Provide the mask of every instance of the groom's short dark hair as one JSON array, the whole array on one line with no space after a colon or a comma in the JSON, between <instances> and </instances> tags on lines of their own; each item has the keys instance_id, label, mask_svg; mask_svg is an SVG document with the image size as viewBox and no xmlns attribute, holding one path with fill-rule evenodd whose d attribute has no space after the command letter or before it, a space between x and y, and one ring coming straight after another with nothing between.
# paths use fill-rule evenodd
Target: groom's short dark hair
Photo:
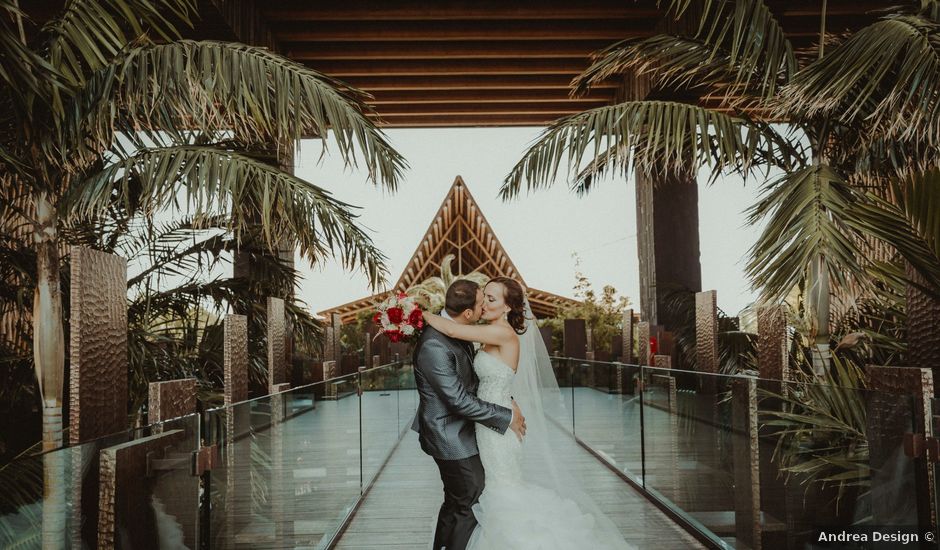
<instances>
[{"instance_id":1,"label":"groom's short dark hair","mask_svg":"<svg viewBox=\"0 0 940 550\"><path fill-rule=\"evenodd\" d=\"M462 279L458 279L451 284L446 293L445 300L445 309L450 316L454 317L459 315L468 309L473 310L476 304L477 294L479 287L477 283L470 280Z\"/></svg>"}]
</instances>

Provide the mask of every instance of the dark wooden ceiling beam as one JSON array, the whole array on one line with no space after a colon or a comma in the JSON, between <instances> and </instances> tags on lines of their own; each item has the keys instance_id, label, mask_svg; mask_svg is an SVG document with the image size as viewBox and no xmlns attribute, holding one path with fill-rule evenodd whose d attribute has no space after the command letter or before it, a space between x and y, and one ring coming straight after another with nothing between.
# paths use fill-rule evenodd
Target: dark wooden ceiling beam
<instances>
[{"instance_id":1,"label":"dark wooden ceiling beam","mask_svg":"<svg viewBox=\"0 0 940 550\"><path fill-rule=\"evenodd\" d=\"M380 126L384 128L411 128L434 127L492 127L523 126L540 127L545 126L558 117L543 114L533 115L507 114L483 114L481 115L455 115L428 117L416 116L409 116L393 117L380 121Z\"/></svg>"},{"instance_id":2,"label":"dark wooden ceiling beam","mask_svg":"<svg viewBox=\"0 0 940 550\"><path fill-rule=\"evenodd\" d=\"M369 20L356 22L290 23L275 25L274 30L277 40L282 43L297 42L319 42L353 41L366 42L407 41L514 40L607 40L614 41L633 36L651 36L657 19L640 20L604 19L598 20L522 21L500 20L475 22L471 21L447 21L425 22L412 20L393 22ZM285 48L297 46L284 44Z\"/></svg>"},{"instance_id":3,"label":"dark wooden ceiling beam","mask_svg":"<svg viewBox=\"0 0 940 550\"><path fill-rule=\"evenodd\" d=\"M387 60L376 62L364 60L329 61L309 62L305 64L316 70L340 79L353 76L456 75L504 74L519 75L540 75L577 74L589 66L589 60L583 59L564 58L558 59L439 60Z\"/></svg>"},{"instance_id":4,"label":"dark wooden ceiling beam","mask_svg":"<svg viewBox=\"0 0 940 550\"><path fill-rule=\"evenodd\" d=\"M470 103L475 102L488 103L511 102L523 103L536 102L567 102L571 101L566 89L484 89L462 88L446 90L389 90L373 92L374 98L368 102L373 105L421 103ZM579 99L609 102L612 95L612 90L605 88L592 90Z\"/></svg>"},{"instance_id":5,"label":"dark wooden ceiling beam","mask_svg":"<svg viewBox=\"0 0 940 550\"><path fill-rule=\"evenodd\" d=\"M430 103L417 105L413 104L386 104L377 109L379 116L383 118L388 118L398 116L433 116L469 114L550 114L561 116L581 112L588 109L604 106L608 103L600 99L587 101L554 102L536 103L532 102L524 103L509 102L505 103Z\"/></svg>"},{"instance_id":6,"label":"dark wooden ceiling beam","mask_svg":"<svg viewBox=\"0 0 940 550\"><path fill-rule=\"evenodd\" d=\"M489 59L512 58L587 58L593 53L608 47L612 42L608 40L552 40L548 41L470 41L442 42L401 41L381 42L332 42L284 43L283 50L286 56L298 61L371 59L375 60L392 59Z\"/></svg>"},{"instance_id":7,"label":"dark wooden ceiling beam","mask_svg":"<svg viewBox=\"0 0 940 550\"><path fill-rule=\"evenodd\" d=\"M392 2L379 0L359 0L355 2L332 0L312 2L308 0L280 0L261 6L262 13L271 21L359 21L365 18L378 19L389 21L404 20L429 20L434 21L463 19L486 20L513 20L594 19L610 17L627 18L658 17L662 12L650 1L637 2L618 0L580 0L576 2L553 0L543 0L536 2L527 2L496 0L453 1L436 3L425 0L401 0Z\"/></svg>"},{"instance_id":8,"label":"dark wooden ceiling beam","mask_svg":"<svg viewBox=\"0 0 940 550\"><path fill-rule=\"evenodd\" d=\"M457 89L512 90L524 90L569 89L572 78L579 73L573 73L566 75L520 75L516 74L456 75L433 75L353 76L341 78L349 85L368 91L376 92L390 90L453 90ZM617 82L606 82L595 86L600 89L616 89Z\"/></svg>"}]
</instances>

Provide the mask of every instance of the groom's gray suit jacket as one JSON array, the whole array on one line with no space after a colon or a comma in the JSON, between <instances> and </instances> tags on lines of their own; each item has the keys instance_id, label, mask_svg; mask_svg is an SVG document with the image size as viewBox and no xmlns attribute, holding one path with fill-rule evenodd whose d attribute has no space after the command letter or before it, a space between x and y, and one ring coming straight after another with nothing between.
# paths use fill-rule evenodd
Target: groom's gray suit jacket
<instances>
[{"instance_id":1,"label":"groom's gray suit jacket","mask_svg":"<svg viewBox=\"0 0 940 550\"><path fill-rule=\"evenodd\" d=\"M413 360L416 386L419 394L419 406L411 429L418 432L421 449L432 457L443 460L458 460L467 458L478 454L474 422L484 425L500 433L506 433L512 418L511 409L481 400L476 397L478 380L472 368L473 344L450 338L428 325L416 342Z\"/></svg>"}]
</instances>

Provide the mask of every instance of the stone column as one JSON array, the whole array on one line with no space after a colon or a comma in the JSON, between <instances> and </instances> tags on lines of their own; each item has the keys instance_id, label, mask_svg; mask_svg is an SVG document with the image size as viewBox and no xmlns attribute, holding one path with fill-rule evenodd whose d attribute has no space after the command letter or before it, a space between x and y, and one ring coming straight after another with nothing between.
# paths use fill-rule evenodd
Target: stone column
<instances>
[{"instance_id":1,"label":"stone column","mask_svg":"<svg viewBox=\"0 0 940 550\"><path fill-rule=\"evenodd\" d=\"M680 175L675 173L649 175L637 170L636 178L637 235L640 276L640 305L644 321L664 326L666 330L675 330L677 322L670 318L665 308L665 300L670 292L679 289L695 292L701 291L701 274L699 240L698 189L694 170L690 168Z\"/></svg>"},{"instance_id":2,"label":"stone column","mask_svg":"<svg viewBox=\"0 0 940 550\"><path fill-rule=\"evenodd\" d=\"M248 399L248 340L247 317L243 315L228 314L224 320L224 390L223 394L225 407Z\"/></svg>"},{"instance_id":3,"label":"stone column","mask_svg":"<svg viewBox=\"0 0 940 550\"><path fill-rule=\"evenodd\" d=\"M250 425L250 412L248 404L234 405L248 400L248 331L247 316L230 314L224 318L224 385L223 398L226 409L225 418L225 430L223 451L225 456L224 487L226 498L224 503L225 517L225 526L224 531L227 548L234 549L236 532L239 527L239 519L248 516L244 511L245 499L237 496L245 490L250 490L246 481L238 475L250 465L250 447L248 442L242 445L235 442L240 433L248 432Z\"/></svg>"},{"instance_id":4,"label":"stone column","mask_svg":"<svg viewBox=\"0 0 940 550\"><path fill-rule=\"evenodd\" d=\"M587 350L587 337L586 324L583 319L564 319L564 353L565 357L577 359L585 359Z\"/></svg>"}]
</instances>

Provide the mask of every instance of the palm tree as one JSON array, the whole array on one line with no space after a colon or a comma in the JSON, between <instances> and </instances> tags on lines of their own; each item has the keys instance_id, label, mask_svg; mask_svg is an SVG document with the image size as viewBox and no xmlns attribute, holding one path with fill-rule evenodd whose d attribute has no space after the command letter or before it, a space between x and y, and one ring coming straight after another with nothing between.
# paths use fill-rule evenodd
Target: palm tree
<instances>
[{"instance_id":1,"label":"palm tree","mask_svg":"<svg viewBox=\"0 0 940 550\"><path fill-rule=\"evenodd\" d=\"M667 16L681 22L677 33L622 41L597 54L594 63L571 84L575 95L612 76L628 74L649 79L654 92L679 91L673 97L696 97L695 102L659 100L628 101L562 118L548 127L508 175L500 192L504 199L552 184L559 171L566 168L572 188L579 194L589 192L597 177L609 170L683 173L707 165L715 178L725 171L765 179L763 195L750 212L752 221L764 219L767 226L751 250L748 272L766 302L781 303L795 289L799 289L815 346L814 371L829 367L831 299L841 288L854 287L865 293L876 292L885 267L893 269L906 260L922 282L917 287L935 301L940 295L940 255L937 250L937 208L921 173L937 165L940 111L940 48L937 3L925 1L888 9L875 22L846 38L825 33L825 12L818 46L809 52L796 52L773 13L762 0L704 1L661 0ZM713 108L702 107L700 97L708 97ZM906 209L902 196L918 202ZM898 186L909 191L907 195L890 192ZM771 169L781 174L769 179Z\"/></svg>"},{"instance_id":2,"label":"palm tree","mask_svg":"<svg viewBox=\"0 0 940 550\"><path fill-rule=\"evenodd\" d=\"M223 229L239 244L255 230L265 247L292 246L311 263L334 254L348 267L363 269L375 285L385 279L384 257L356 224L352 208L319 188L245 152L260 147L289 153L301 137L315 136L336 149L349 166L363 165L373 182L395 190L405 163L367 116L363 95L325 76L259 48L236 44L180 40L176 24L189 24L196 13L197 0L69 0L60 14L37 30L15 0L0 0L0 211L4 234L17 236L35 256L32 351L43 405L43 448L50 449L61 445L64 341L60 254L72 226L151 217L166 208L179 207L191 215L197 228L221 217ZM53 527L43 536L47 545L61 544L62 536Z\"/></svg>"}]
</instances>

